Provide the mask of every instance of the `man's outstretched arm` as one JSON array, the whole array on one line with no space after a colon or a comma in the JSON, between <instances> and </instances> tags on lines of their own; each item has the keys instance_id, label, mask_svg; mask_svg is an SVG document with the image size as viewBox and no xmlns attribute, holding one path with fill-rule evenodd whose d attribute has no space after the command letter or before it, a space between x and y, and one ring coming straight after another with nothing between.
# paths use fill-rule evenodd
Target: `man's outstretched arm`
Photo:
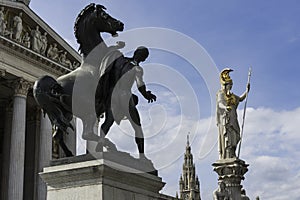
<instances>
[{"instance_id":1,"label":"man's outstretched arm","mask_svg":"<svg viewBox=\"0 0 300 200\"><path fill-rule=\"evenodd\" d=\"M153 103L151 102L156 101L156 97L155 95L150 92L152 91L146 91L146 86L144 85L138 88L138 89L140 92L144 97L144 98L148 100L148 103Z\"/></svg>"},{"instance_id":2,"label":"man's outstretched arm","mask_svg":"<svg viewBox=\"0 0 300 200\"><path fill-rule=\"evenodd\" d=\"M147 91L146 88L145 84L143 80L143 69L139 66L137 66L136 69L137 70L136 77L136 81L139 92L143 95L144 98L148 100L148 103L155 101L156 101L156 97L155 95L150 92L152 91Z\"/></svg>"}]
</instances>

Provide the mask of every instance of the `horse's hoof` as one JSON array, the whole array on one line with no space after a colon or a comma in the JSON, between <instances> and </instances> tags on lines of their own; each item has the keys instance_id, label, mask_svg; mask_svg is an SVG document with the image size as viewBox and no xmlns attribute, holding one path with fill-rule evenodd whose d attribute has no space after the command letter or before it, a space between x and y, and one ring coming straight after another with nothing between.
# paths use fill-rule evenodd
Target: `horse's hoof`
<instances>
[{"instance_id":1,"label":"horse's hoof","mask_svg":"<svg viewBox=\"0 0 300 200\"><path fill-rule=\"evenodd\" d=\"M98 142L98 143L95 150L97 152L103 152L103 148L104 146L107 150L108 151L112 152L113 151L117 151L117 149L114 143L112 143L109 139L105 138L101 138Z\"/></svg>"}]
</instances>

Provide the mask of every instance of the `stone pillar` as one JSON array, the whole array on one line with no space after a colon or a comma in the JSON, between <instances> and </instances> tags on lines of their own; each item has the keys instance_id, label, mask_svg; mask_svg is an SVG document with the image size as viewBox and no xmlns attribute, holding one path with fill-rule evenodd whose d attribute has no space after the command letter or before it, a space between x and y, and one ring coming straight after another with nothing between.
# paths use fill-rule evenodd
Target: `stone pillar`
<instances>
[{"instance_id":1,"label":"stone pillar","mask_svg":"<svg viewBox=\"0 0 300 200\"><path fill-rule=\"evenodd\" d=\"M2 162L3 160L2 167L2 184L1 190L2 196L1 196L3 200L7 199L8 182L8 178L10 159L10 150L11 132L12 112L12 108L10 103L8 103L7 106L5 114L4 136L3 141L3 157Z\"/></svg>"},{"instance_id":2,"label":"stone pillar","mask_svg":"<svg viewBox=\"0 0 300 200\"><path fill-rule=\"evenodd\" d=\"M38 158L36 154L38 153L37 149L38 147L36 144L37 137L40 136L37 134L39 127L39 116L37 110L37 108L33 107L27 107L26 110L27 110L26 119L26 126L25 147L25 155L24 176L24 185L23 200L33 200L34 198L35 186L33 183L35 183L35 179L37 172L37 166Z\"/></svg>"},{"instance_id":3,"label":"stone pillar","mask_svg":"<svg viewBox=\"0 0 300 200\"><path fill-rule=\"evenodd\" d=\"M218 175L219 176L218 180L224 182L226 186L226 190L227 190L231 198L232 199L237 200L241 200L241 190L242 188L241 181L245 179L244 176L247 171L248 171L248 167L249 165L245 163L245 161L238 159L233 158L231 159L223 159L216 161L218 162L213 163L214 170Z\"/></svg>"},{"instance_id":4,"label":"stone pillar","mask_svg":"<svg viewBox=\"0 0 300 200\"><path fill-rule=\"evenodd\" d=\"M44 167L48 167L50 165L50 161L52 158L52 126L47 114L45 117L41 111L40 124L40 129L39 133L40 138L39 141L39 147L38 154L39 152L38 165L38 172L42 172ZM46 200L46 196L47 192L46 185L39 175L37 175L37 182L36 186L37 192L36 194L37 200Z\"/></svg>"},{"instance_id":5,"label":"stone pillar","mask_svg":"<svg viewBox=\"0 0 300 200\"><path fill-rule=\"evenodd\" d=\"M26 113L26 104L27 94L28 90L31 85L30 83L21 78L15 83L15 94L13 100L13 109L12 124L11 135L10 158L9 176L8 191L8 200L23 200L23 193L24 171L25 147L25 135Z\"/></svg>"}]
</instances>

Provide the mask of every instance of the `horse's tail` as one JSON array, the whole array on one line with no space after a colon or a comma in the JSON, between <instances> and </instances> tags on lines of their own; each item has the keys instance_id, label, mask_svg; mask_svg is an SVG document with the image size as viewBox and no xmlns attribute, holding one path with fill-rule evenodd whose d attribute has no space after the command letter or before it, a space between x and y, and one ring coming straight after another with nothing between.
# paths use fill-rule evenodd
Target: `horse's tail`
<instances>
[{"instance_id":1,"label":"horse's tail","mask_svg":"<svg viewBox=\"0 0 300 200\"><path fill-rule=\"evenodd\" d=\"M74 130L74 128L70 122L73 118L73 114L66 110L63 105L60 99L62 92L63 94L63 89L59 83L52 77L48 76L43 76L36 81L33 87L33 94L36 101L38 105L42 108L43 112L47 114L52 124L56 126L62 130L62 131L66 132L67 128L69 127Z\"/></svg>"}]
</instances>

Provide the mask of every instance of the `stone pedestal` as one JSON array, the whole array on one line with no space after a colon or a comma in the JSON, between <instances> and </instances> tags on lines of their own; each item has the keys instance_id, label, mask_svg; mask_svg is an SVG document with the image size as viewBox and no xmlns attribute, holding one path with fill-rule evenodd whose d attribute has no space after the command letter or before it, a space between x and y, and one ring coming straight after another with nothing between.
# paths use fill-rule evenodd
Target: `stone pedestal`
<instances>
[{"instance_id":1,"label":"stone pedestal","mask_svg":"<svg viewBox=\"0 0 300 200\"><path fill-rule=\"evenodd\" d=\"M224 182L226 186L227 191L228 191L231 198L235 200L241 200L241 187L242 189L241 181L245 179L244 176L247 171L248 171L248 167L249 165L245 163L245 161L238 159L233 158L235 159L225 159L219 160L212 164L214 168L214 171L219 175L218 180Z\"/></svg>"},{"instance_id":2,"label":"stone pedestal","mask_svg":"<svg viewBox=\"0 0 300 200\"><path fill-rule=\"evenodd\" d=\"M150 161L142 160L133 158L129 154L120 152L103 152L101 153L90 154L69 158L65 158L53 161L51 167L44 168L44 171L40 175L47 185L47 200L71 200L78 199L101 200L138 200L161 199L161 194L159 192L165 184L160 177L156 176L157 172Z\"/></svg>"}]
</instances>

